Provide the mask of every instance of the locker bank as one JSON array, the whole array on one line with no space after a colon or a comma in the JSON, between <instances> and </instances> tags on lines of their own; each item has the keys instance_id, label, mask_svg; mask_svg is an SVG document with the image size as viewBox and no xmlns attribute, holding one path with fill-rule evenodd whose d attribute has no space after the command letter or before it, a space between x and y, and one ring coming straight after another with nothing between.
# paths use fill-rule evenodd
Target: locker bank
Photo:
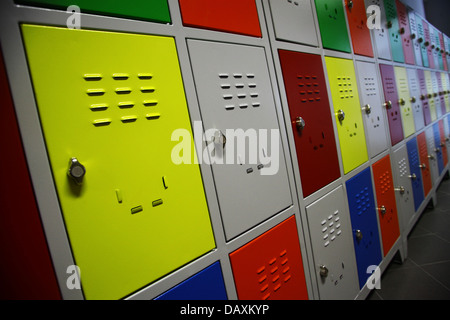
<instances>
[{"instance_id":1,"label":"locker bank","mask_svg":"<svg viewBox=\"0 0 450 320\"><path fill-rule=\"evenodd\" d=\"M113 1L9 0L0 2L1 177L0 297L4 299L129 300L365 300L374 287L375 268L382 274L397 254L403 262L408 256L407 237L429 203L436 203L436 189L449 171L450 119L449 37L400 0L157 0Z\"/></svg>"}]
</instances>

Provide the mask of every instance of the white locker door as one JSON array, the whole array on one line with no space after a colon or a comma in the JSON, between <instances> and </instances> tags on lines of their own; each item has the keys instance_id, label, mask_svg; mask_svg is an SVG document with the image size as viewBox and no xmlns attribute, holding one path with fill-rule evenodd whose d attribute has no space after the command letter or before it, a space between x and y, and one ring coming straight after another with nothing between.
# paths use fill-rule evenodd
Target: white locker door
<instances>
[{"instance_id":1,"label":"white locker door","mask_svg":"<svg viewBox=\"0 0 450 320\"><path fill-rule=\"evenodd\" d=\"M443 115L442 113L441 102L441 98L439 94L439 89L438 78L437 80L438 73L433 71L431 72L432 86L433 90L432 94L434 99L435 107L436 105L436 110L437 118L439 118Z\"/></svg>"},{"instance_id":2,"label":"white locker door","mask_svg":"<svg viewBox=\"0 0 450 320\"><path fill-rule=\"evenodd\" d=\"M434 133L432 125L425 130L427 144L428 154L431 174L433 186L435 184L439 176L438 161L437 163L436 149L434 139Z\"/></svg>"},{"instance_id":3,"label":"white locker door","mask_svg":"<svg viewBox=\"0 0 450 320\"><path fill-rule=\"evenodd\" d=\"M410 100L413 112L414 119L416 131L421 130L425 125L424 116L421 99L420 98L421 94L416 69L410 68L406 68L409 86L410 94Z\"/></svg>"},{"instance_id":4,"label":"white locker door","mask_svg":"<svg viewBox=\"0 0 450 320\"><path fill-rule=\"evenodd\" d=\"M390 47L389 32L387 28L387 21L384 6L383 0L365 0L366 7L373 5L380 7L381 18L380 29L374 28L372 30L372 38L374 42L374 46L376 50L378 58L389 60L393 59L392 58Z\"/></svg>"},{"instance_id":5,"label":"white locker door","mask_svg":"<svg viewBox=\"0 0 450 320\"><path fill-rule=\"evenodd\" d=\"M410 24L411 36L415 57L415 62L417 66L423 66L420 44L418 41L419 36L418 35L416 16L414 10L410 9L408 9L408 16Z\"/></svg>"}]
</instances>

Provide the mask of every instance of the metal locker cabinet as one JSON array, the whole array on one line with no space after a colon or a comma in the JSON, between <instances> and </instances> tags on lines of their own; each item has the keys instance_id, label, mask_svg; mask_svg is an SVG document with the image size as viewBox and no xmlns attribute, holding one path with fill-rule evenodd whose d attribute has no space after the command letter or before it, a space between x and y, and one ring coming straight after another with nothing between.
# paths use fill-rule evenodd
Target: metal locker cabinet
<instances>
[{"instance_id":1,"label":"metal locker cabinet","mask_svg":"<svg viewBox=\"0 0 450 320\"><path fill-rule=\"evenodd\" d=\"M227 300L227 295L221 269L220 262L216 262L208 267L162 294L155 298L155 300Z\"/></svg>"},{"instance_id":2,"label":"metal locker cabinet","mask_svg":"<svg viewBox=\"0 0 450 320\"><path fill-rule=\"evenodd\" d=\"M315 3L319 26L322 43L322 48L351 53L351 48L348 33L344 9L342 0L315 0Z\"/></svg>"},{"instance_id":3,"label":"metal locker cabinet","mask_svg":"<svg viewBox=\"0 0 450 320\"><path fill-rule=\"evenodd\" d=\"M390 48L390 43L389 36L387 28L386 13L385 15L383 0L365 0L366 9L370 6L374 5L380 8L380 28L372 28L372 37L374 45L374 49L377 53L377 57L382 59L391 60L392 56ZM375 14L375 12L372 13Z\"/></svg>"},{"instance_id":4,"label":"metal locker cabinet","mask_svg":"<svg viewBox=\"0 0 450 320\"><path fill-rule=\"evenodd\" d=\"M243 300L304 300L308 299L308 295L298 234L295 216L292 216L250 242L233 252L229 255L235 283L238 299Z\"/></svg>"},{"instance_id":5,"label":"metal locker cabinet","mask_svg":"<svg viewBox=\"0 0 450 320\"><path fill-rule=\"evenodd\" d=\"M445 35L441 32L439 30L439 48L440 60L442 64L442 69L440 70L448 71L448 65L446 55L446 46L444 40Z\"/></svg>"},{"instance_id":6,"label":"metal locker cabinet","mask_svg":"<svg viewBox=\"0 0 450 320\"><path fill-rule=\"evenodd\" d=\"M431 119L431 122L434 122L437 118L437 111L436 100L434 95L435 91L432 74L430 70L424 70L424 72L426 87L428 94L427 94Z\"/></svg>"},{"instance_id":7,"label":"metal locker cabinet","mask_svg":"<svg viewBox=\"0 0 450 320\"><path fill-rule=\"evenodd\" d=\"M427 82L425 77L425 73L423 69L417 69L417 73L419 84L420 90L421 92L420 99L422 103L425 125L427 125L431 123L432 122L431 117L430 105L428 97L428 93Z\"/></svg>"},{"instance_id":8,"label":"metal locker cabinet","mask_svg":"<svg viewBox=\"0 0 450 320\"><path fill-rule=\"evenodd\" d=\"M387 155L372 165L377 205L384 256L387 255L399 237L400 233L396 201L394 187L390 160L390 156Z\"/></svg>"},{"instance_id":9,"label":"metal locker cabinet","mask_svg":"<svg viewBox=\"0 0 450 320\"><path fill-rule=\"evenodd\" d=\"M421 171L422 165L420 161L419 151L418 150L417 141L416 136L410 140L406 143L408 156L410 173L412 177L411 180L413 194L415 211L417 212L424 199L423 181Z\"/></svg>"},{"instance_id":10,"label":"metal locker cabinet","mask_svg":"<svg viewBox=\"0 0 450 320\"><path fill-rule=\"evenodd\" d=\"M356 61L356 66L360 91L361 102L363 118L367 129L367 136L366 134L370 158L372 158L388 148L388 139L386 131L382 106L382 102L376 67L374 63L360 61Z\"/></svg>"},{"instance_id":11,"label":"metal locker cabinet","mask_svg":"<svg viewBox=\"0 0 450 320\"><path fill-rule=\"evenodd\" d=\"M350 214L357 267L360 288L363 288L366 283L370 273L367 273L368 267L373 265L378 266L382 259L377 216L375 205L374 194L372 183L372 178L370 168L369 167L346 182L347 196Z\"/></svg>"},{"instance_id":12,"label":"metal locker cabinet","mask_svg":"<svg viewBox=\"0 0 450 320\"><path fill-rule=\"evenodd\" d=\"M32 5L58 9L66 11L69 6L73 5L77 5L82 13L104 14L119 17L167 23L171 23L171 19L167 0L154 0L150 1L146 0L137 0L133 1L133 5L130 5L129 1L123 0L107 1L93 0L14 0L17 4Z\"/></svg>"},{"instance_id":13,"label":"metal locker cabinet","mask_svg":"<svg viewBox=\"0 0 450 320\"><path fill-rule=\"evenodd\" d=\"M396 83L394 68L393 65L379 64L381 74L381 78L384 91L385 102L384 104L388 117L388 121L391 140L391 143L393 146L403 140L404 136L402 123L401 118L401 114L397 90Z\"/></svg>"},{"instance_id":14,"label":"metal locker cabinet","mask_svg":"<svg viewBox=\"0 0 450 320\"><path fill-rule=\"evenodd\" d=\"M406 70L404 67L400 67L396 66L394 70L396 81L397 90L399 101L403 130L405 138L415 133L415 128L413 111L410 99L410 94Z\"/></svg>"},{"instance_id":15,"label":"metal locker cabinet","mask_svg":"<svg viewBox=\"0 0 450 320\"><path fill-rule=\"evenodd\" d=\"M444 162L443 153L441 147L441 139L440 135L439 122L437 121L432 125L433 129L434 144L435 148L434 150L435 152L437 163L439 177L441 175L444 169Z\"/></svg>"},{"instance_id":16,"label":"metal locker cabinet","mask_svg":"<svg viewBox=\"0 0 450 320\"><path fill-rule=\"evenodd\" d=\"M421 130L425 125L424 115L421 97L420 85L419 82L416 69L410 68L406 68L408 82L409 86L410 94L410 98L409 98L413 112L414 122L416 131Z\"/></svg>"},{"instance_id":17,"label":"metal locker cabinet","mask_svg":"<svg viewBox=\"0 0 450 320\"><path fill-rule=\"evenodd\" d=\"M444 167L446 167L448 163L448 154L447 150L446 137L444 125L444 120L442 119L441 118L438 122L440 138L440 147L442 155Z\"/></svg>"},{"instance_id":18,"label":"metal locker cabinet","mask_svg":"<svg viewBox=\"0 0 450 320\"><path fill-rule=\"evenodd\" d=\"M395 0L398 18L399 28L400 37L401 37L404 56L405 63L410 64L415 64L414 50L413 46L413 42L411 37L411 33L408 15L406 7L401 1Z\"/></svg>"},{"instance_id":19,"label":"metal locker cabinet","mask_svg":"<svg viewBox=\"0 0 450 320\"><path fill-rule=\"evenodd\" d=\"M417 135L417 141L419 156L420 165L422 177L424 196L427 197L432 188L432 183L433 185L431 174L429 157L427 156L429 155L427 147L427 142L425 132L421 132L421 133Z\"/></svg>"},{"instance_id":20,"label":"metal locker cabinet","mask_svg":"<svg viewBox=\"0 0 450 320\"><path fill-rule=\"evenodd\" d=\"M27 25L22 25L22 31L45 140L58 195L76 263L81 270L81 283L86 299L119 299L129 294L213 249L215 244L200 172L198 165L176 165L170 157L175 144L169 142L173 131L180 128L187 132L191 130L174 38L164 37Z\"/></svg>"},{"instance_id":21,"label":"metal locker cabinet","mask_svg":"<svg viewBox=\"0 0 450 320\"><path fill-rule=\"evenodd\" d=\"M423 66L428 68L430 66L429 63L428 57L427 48L425 44L426 40L425 39L425 30L424 23L426 23L419 15L415 14L417 26L417 30L418 36L417 42L419 43L421 52L422 60L422 64Z\"/></svg>"},{"instance_id":22,"label":"metal locker cabinet","mask_svg":"<svg viewBox=\"0 0 450 320\"><path fill-rule=\"evenodd\" d=\"M284 50L278 50L290 114L292 131L294 138L302 186L303 196L306 197L340 177L340 170L336 143L323 68L321 56Z\"/></svg>"},{"instance_id":23,"label":"metal locker cabinet","mask_svg":"<svg viewBox=\"0 0 450 320\"><path fill-rule=\"evenodd\" d=\"M389 35L393 61L403 63L405 62L405 57L403 51L402 39L400 33L400 29L395 0L384 0L384 7L386 15L387 25L387 31Z\"/></svg>"},{"instance_id":24,"label":"metal locker cabinet","mask_svg":"<svg viewBox=\"0 0 450 320\"><path fill-rule=\"evenodd\" d=\"M188 46L203 124L206 131L213 131L220 136L225 136L226 143L208 143L215 146L212 167L226 238L231 239L290 206L292 202L284 155L280 137L274 98L264 48L206 41L188 40ZM265 142L261 132L266 132ZM265 158L269 158L270 163Z\"/></svg>"},{"instance_id":25,"label":"metal locker cabinet","mask_svg":"<svg viewBox=\"0 0 450 320\"><path fill-rule=\"evenodd\" d=\"M353 236L349 213L347 207L343 187L340 186L306 207L307 218L312 247L313 260L319 293L320 300L354 299L359 291L359 287L356 263L352 237Z\"/></svg>"},{"instance_id":26,"label":"metal locker cabinet","mask_svg":"<svg viewBox=\"0 0 450 320\"><path fill-rule=\"evenodd\" d=\"M367 17L365 4L363 0L358 1L346 0L345 4L351 39L353 47L353 52L358 55L361 55L370 57L374 57L372 46L370 31L367 27Z\"/></svg>"},{"instance_id":27,"label":"metal locker cabinet","mask_svg":"<svg viewBox=\"0 0 450 320\"><path fill-rule=\"evenodd\" d=\"M0 281L1 285L0 300L60 300L61 296L41 222L39 211L37 207L21 139L2 55L0 49L0 87L1 105L0 132L1 136L0 143L0 149L2 153L0 172L2 179L0 185L0 254L2 261L0 269Z\"/></svg>"},{"instance_id":28,"label":"metal locker cabinet","mask_svg":"<svg viewBox=\"0 0 450 320\"><path fill-rule=\"evenodd\" d=\"M360 104L354 65L352 60L330 57L325 57L326 65L335 115L339 138L342 160L345 174L351 171L368 160L368 156Z\"/></svg>"},{"instance_id":29,"label":"metal locker cabinet","mask_svg":"<svg viewBox=\"0 0 450 320\"><path fill-rule=\"evenodd\" d=\"M418 66L423 66L422 55L419 40L418 42L419 37L417 24L416 17L415 13L413 9L407 8L409 23L411 35L411 40L413 48L415 60L415 64Z\"/></svg>"},{"instance_id":30,"label":"metal locker cabinet","mask_svg":"<svg viewBox=\"0 0 450 320\"><path fill-rule=\"evenodd\" d=\"M180 9L183 23L184 26L200 28L225 32L233 33L258 37L262 37L260 26L255 0L179 0Z\"/></svg>"},{"instance_id":31,"label":"metal locker cabinet","mask_svg":"<svg viewBox=\"0 0 450 320\"><path fill-rule=\"evenodd\" d=\"M431 46L431 35L430 26L428 22L424 19L422 19L422 23L424 34L424 48L425 46L428 62L428 67L432 69L436 68L435 67L434 58Z\"/></svg>"},{"instance_id":32,"label":"metal locker cabinet","mask_svg":"<svg viewBox=\"0 0 450 320\"><path fill-rule=\"evenodd\" d=\"M269 0L270 7L274 26L275 35L276 39L318 47L318 39L311 2L307 1L279 0Z\"/></svg>"},{"instance_id":33,"label":"metal locker cabinet","mask_svg":"<svg viewBox=\"0 0 450 320\"><path fill-rule=\"evenodd\" d=\"M427 146L428 151L428 155L430 166L431 176L433 184L433 185L436 183L439 176L439 174L437 152L435 144L434 131L433 126L430 126L425 130Z\"/></svg>"},{"instance_id":34,"label":"metal locker cabinet","mask_svg":"<svg viewBox=\"0 0 450 320\"><path fill-rule=\"evenodd\" d=\"M437 82L436 101L439 101L438 105L437 103L437 108L439 117L446 114L447 110L446 109L446 101L444 93L444 85L442 81L442 79L441 72L437 71L434 73L435 77L435 81Z\"/></svg>"}]
</instances>

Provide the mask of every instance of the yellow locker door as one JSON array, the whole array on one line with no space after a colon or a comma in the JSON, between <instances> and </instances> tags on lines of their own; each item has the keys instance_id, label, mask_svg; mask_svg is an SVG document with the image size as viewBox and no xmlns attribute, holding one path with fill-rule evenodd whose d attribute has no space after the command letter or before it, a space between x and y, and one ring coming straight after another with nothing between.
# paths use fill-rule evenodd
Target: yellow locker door
<instances>
[{"instance_id":1,"label":"yellow locker door","mask_svg":"<svg viewBox=\"0 0 450 320\"><path fill-rule=\"evenodd\" d=\"M40 117L55 183L75 260L81 271L81 282L86 299L115 299L122 298L213 249L215 244L202 182L198 165L175 165L171 159L172 148L171 135L174 130L182 128L191 132L190 123L174 39L165 37L61 28L31 25L23 25L22 30Z\"/></svg>"},{"instance_id":2,"label":"yellow locker door","mask_svg":"<svg viewBox=\"0 0 450 320\"><path fill-rule=\"evenodd\" d=\"M352 60L330 57L325 57L326 65L337 126L342 159L345 174L351 171L368 160L368 156L362 116L354 66Z\"/></svg>"},{"instance_id":3,"label":"yellow locker door","mask_svg":"<svg viewBox=\"0 0 450 320\"><path fill-rule=\"evenodd\" d=\"M437 113L435 100L433 96L434 92L433 84L432 83L431 72L428 70L424 70L424 72L426 84L428 96L429 108L430 108L431 120L434 121L437 119Z\"/></svg>"},{"instance_id":4,"label":"yellow locker door","mask_svg":"<svg viewBox=\"0 0 450 320\"><path fill-rule=\"evenodd\" d=\"M394 67L397 89L402 121L403 129L405 138L415 133L415 128L413 112L411 104L409 87L407 75L405 67Z\"/></svg>"}]
</instances>

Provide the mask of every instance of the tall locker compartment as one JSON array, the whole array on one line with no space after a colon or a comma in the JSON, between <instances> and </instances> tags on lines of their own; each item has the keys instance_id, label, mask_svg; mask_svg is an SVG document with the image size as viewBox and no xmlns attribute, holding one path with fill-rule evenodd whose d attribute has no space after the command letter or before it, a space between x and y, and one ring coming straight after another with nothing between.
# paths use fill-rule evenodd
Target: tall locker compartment
<instances>
[{"instance_id":1,"label":"tall locker compartment","mask_svg":"<svg viewBox=\"0 0 450 320\"><path fill-rule=\"evenodd\" d=\"M442 70L444 68L440 59L439 40L438 30L433 26L430 23L429 28L430 26L430 32L431 48L434 61L434 68Z\"/></svg>"},{"instance_id":2,"label":"tall locker compartment","mask_svg":"<svg viewBox=\"0 0 450 320\"><path fill-rule=\"evenodd\" d=\"M353 235L353 240L357 265L358 275L360 288L362 288L366 283L370 273L367 273L369 266L377 265L381 262L382 256L376 208L375 209L374 191L372 185L372 177L370 167L369 167L350 179L346 182L347 196L351 220Z\"/></svg>"},{"instance_id":3,"label":"tall locker compartment","mask_svg":"<svg viewBox=\"0 0 450 320\"><path fill-rule=\"evenodd\" d=\"M416 15L414 11L414 10L408 8L407 10L411 35L411 40L413 48L415 60L415 64L418 66L423 66L422 55L419 40L418 28L416 19Z\"/></svg>"},{"instance_id":4,"label":"tall locker compartment","mask_svg":"<svg viewBox=\"0 0 450 320\"><path fill-rule=\"evenodd\" d=\"M448 154L447 150L446 137L444 123L444 119L440 119L438 123L439 128L440 144L441 153L442 153L444 167L447 166L448 162Z\"/></svg>"},{"instance_id":5,"label":"tall locker compartment","mask_svg":"<svg viewBox=\"0 0 450 320\"><path fill-rule=\"evenodd\" d=\"M409 86L410 94L410 99L414 120L415 127L416 131L421 130L425 125L424 114L423 109L422 100L420 99L421 95L419 80L417 74L417 70L413 68L406 68L408 82Z\"/></svg>"},{"instance_id":6,"label":"tall locker compartment","mask_svg":"<svg viewBox=\"0 0 450 320\"><path fill-rule=\"evenodd\" d=\"M312 6L310 1L274 0L269 0L270 8L275 31L275 35L276 39L296 43L309 45L317 47L318 45L318 37L313 14Z\"/></svg>"},{"instance_id":7,"label":"tall locker compartment","mask_svg":"<svg viewBox=\"0 0 450 320\"><path fill-rule=\"evenodd\" d=\"M427 125L431 123L432 122L431 118L430 101L429 103L428 93L427 82L425 76L425 71L422 69L417 69L417 73L419 84L421 95L420 94L420 99L422 103L424 117L425 125Z\"/></svg>"},{"instance_id":8,"label":"tall locker compartment","mask_svg":"<svg viewBox=\"0 0 450 320\"><path fill-rule=\"evenodd\" d=\"M441 74L440 72L442 87L442 94L444 98L445 108L445 113L449 113L450 111L450 83L449 78L447 73L443 72Z\"/></svg>"},{"instance_id":9,"label":"tall locker compartment","mask_svg":"<svg viewBox=\"0 0 450 320\"><path fill-rule=\"evenodd\" d=\"M417 40L420 45L421 54L422 58L422 65L427 68L430 67L428 56L426 43L425 36L425 29L424 25L426 22L419 15L415 14L417 26L418 40Z\"/></svg>"},{"instance_id":10,"label":"tall locker compartment","mask_svg":"<svg viewBox=\"0 0 450 320\"><path fill-rule=\"evenodd\" d=\"M380 10L379 14L381 15L380 20L380 28L376 28L375 25L371 30L372 36L374 49L377 53L377 57L383 59L387 60L391 60L392 56L390 48L390 42L388 33L386 16L384 8L383 0L365 0L366 9L370 6L377 6ZM374 15L377 13L374 11L368 14Z\"/></svg>"},{"instance_id":11,"label":"tall locker compartment","mask_svg":"<svg viewBox=\"0 0 450 320\"><path fill-rule=\"evenodd\" d=\"M432 178L433 186L437 181L437 180L440 174L439 172L437 150L437 146L435 146L434 129L432 125L425 130L427 147L428 152L428 156L430 164L431 178Z\"/></svg>"},{"instance_id":12,"label":"tall locker compartment","mask_svg":"<svg viewBox=\"0 0 450 320\"><path fill-rule=\"evenodd\" d=\"M418 166L421 168L422 180L423 184L424 196L427 197L432 188L433 183L432 180L431 172L429 155L427 145L426 135L424 131L417 135L417 141L419 156L420 165Z\"/></svg>"},{"instance_id":13,"label":"tall locker compartment","mask_svg":"<svg viewBox=\"0 0 450 320\"><path fill-rule=\"evenodd\" d=\"M435 84L438 84L433 80L434 76L432 75L432 71L428 70L424 70L425 79L426 87L428 94L427 94L429 105L431 120L431 122L434 122L437 118L437 109L435 91Z\"/></svg>"},{"instance_id":14,"label":"tall locker compartment","mask_svg":"<svg viewBox=\"0 0 450 320\"><path fill-rule=\"evenodd\" d=\"M384 256L386 256L392 248L395 243L400 236L400 232L396 200L394 188L392 172L390 160L390 156L387 155L372 165L378 213Z\"/></svg>"},{"instance_id":15,"label":"tall locker compartment","mask_svg":"<svg viewBox=\"0 0 450 320\"><path fill-rule=\"evenodd\" d=\"M322 43L323 48L328 49L350 53L351 51L350 40L348 34L346 18L342 0L315 0L316 11L317 15Z\"/></svg>"},{"instance_id":16,"label":"tall locker compartment","mask_svg":"<svg viewBox=\"0 0 450 320\"><path fill-rule=\"evenodd\" d=\"M370 159L372 158L388 148L388 139L385 125L382 102L381 93L378 81L378 77L376 67L374 63L360 61L356 61L356 68L357 70L360 93L363 118L365 122L367 136L366 134Z\"/></svg>"},{"instance_id":17,"label":"tall locker compartment","mask_svg":"<svg viewBox=\"0 0 450 320\"><path fill-rule=\"evenodd\" d=\"M326 85L321 56L284 50L278 50L291 121L292 134L294 138L303 194L305 198L340 177L340 170L336 143Z\"/></svg>"},{"instance_id":18,"label":"tall locker compartment","mask_svg":"<svg viewBox=\"0 0 450 320\"><path fill-rule=\"evenodd\" d=\"M437 49L438 49L440 65L441 65L441 70L446 71L448 71L448 66L446 57L445 44L444 39L444 35L442 32L438 31L439 45Z\"/></svg>"},{"instance_id":19,"label":"tall locker compartment","mask_svg":"<svg viewBox=\"0 0 450 320\"><path fill-rule=\"evenodd\" d=\"M226 239L231 239L287 208L292 204L285 160L281 140L273 90L269 74L264 48L233 44L196 40L188 40L188 46L203 124L207 134L208 146L204 153L211 158L210 162L213 173ZM250 196L242 197L251 190ZM267 137L264 142L263 132ZM261 140L257 139L259 133Z\"/></svg>"},{"instance_id":20,"label":"tall locker compartment","mask_svg":"<svg viewBox=\"0 0 450 320\"><path fill-rule=\"evenodd\" d=\"M433 128L433 132L435 151L437 161L438 171L439 176L441 175L444 169L445 163L444 165L443 149L442 151L440 132L439 126L439 122L435 122L432 127Z\"/></svg>"},{"instance_id":21,"label":"tall locker compartment","mask_svg":"<svg viewBox=\"0 0 450 320\"><path fill-rule=\"evenodd\" d=\"M413 41L411 37L411 33L408 15L406 7L400 0L395 0L398 17L399 29L400 38L401 37L405 63L414 65L415 61L413 43Z\"/></svg>"},{"instance_id":22,"label":"tall locker compartment","mask_svg":"<svg viewBox=\"0 0 450 320\"><path fill-rule=\"evenodd\" d=\"M354 299L359 291L359 287L355 255L353 244L353 233L343 187L340 186L306 207L307 220L312 244L313 262L315 268L314 272L317 280L317 284L319 291L319 298L323 300Z\"/></svg>"},{"instance_id":23,"label":"tall locker compartment","mask_svg":"<svg viewBox=\"0 0 450 320\"><path fill-rule=\"evenodd\" d=\"M407 73L405 68L396 66L394 69L395 76L400 108L402 123L404 136L405 138L411 136L415 131L414 117L410 97L410 93L408 84Z\"/></svg>"},{"instance_id":24,"label":"tall locker compartment","mask_svg":"<svg viewBox=\"0 0 450 320\"><path fill-rule=\"evenodd\" d=\"M384 0L384 7L386 15L387 29L389 36L393 61L403 63L405 62L405 59L403 51L402 39L399 31L400 31L399 21L396 7L395 0Z\"/></svg>"},{"instance_id":25,"label":"tall locker compartment","mask_svg":"<svg viewBox=\"0 0 450 320\"><path fill-rule=\"evenodd\" d=\"M402 141L404 137L399 100L398 97L394 68L392 65L380 64L379 66L380 68L382 84L384 91L385 102L384 104L388 117L388 121L391 140L391 143L393 146L397 144Z\"/></svg>"},{"instance_id":26,"label":"tall locker compartment","mask_svg":"<svg viewBox=\"0 0 450 320\"><path fill-rule=\"evenodd\" d=\"M439 94L439 82L437 72L433 71L430 71L431 80L432 86L432 99L434 99L434 103L436 112L436 119L441 117L443 115L442 102L444 103L444 114L445 112L445 100L441 102L441 98ZM439 78L440 80L440 75Z\"/></svg>"},{"instance_id":27,"label":"tall locker compartment","mask_svg":"<svg viewBox=\"0 0 450 320\"><path fill-rule=\"evenodd\" d=\"M424 199L423 182L421 171L422 165L420 159L416 136L408 141L406 145L407 149L409 164L409 171L411 176L411 180L414 202L414 207L416 212L417 212Z\"/></svg>"},{"instance_id":28,"label":"tall locker compartment","mask_svg":"<svg viewBox=\"0 0 450 320\"><path fill-rule=\"evenodd\" d=\"M424 45L425 47L428 60L429 68L434 69L435 67L433 52L431 46L431 33L430 26L427 20L423 19L422 18L422 23L424 31Z\"/></svg>"},{"instance_id":29,"label":"tall locker compartment","mask_svg":"<svg viewBox=\"0 0 450 320\"><path fill-rule=\"evenodd\" d=\"M371 40L370 30L367 26L367 18L366 9L364 1L358 1L346 0L345 4L347 16L353 49L353 52L358 55L373 57L372 41Z\"/></svg>"},{"instance_id":30,"label":"tall locker compartment","mask_svg":"<svg viewBox=\"0 0 450 320\"><path fill-rule=\"evenodd\" d=\"M166 37L61 28L32 25L22 25L22 31L43 132L62 212L76 263L81 271L81 282L85 299L119 299L143 287L215 248L215 243L200 172L198 165L175 165L170 156L175 145L169 141L174 130L181 128L188 133L191 129L174 39ZM92 47L101 47L102 51L93 51Z\"/></svg>"},{"instance_id":31,"label":"tall locker compartment","mask_svg":"<svg viewBox=\"0 0 450 320\"><path fill-rule=\"evenodd\" d=\"M439 104L437 106L437 110L441 110L438 113L439 117L446 114L447 110L446 109L446 101L444 91L444 85L442 81L442 79L441 72L438 71L434 73L437 84L436 101L439 101Z\"/></svg>"},{"instance_id":32,"label":"tall locker compartment","mask_svg":"<svg viewBox=\"0 0 450 320\"><path fill-rule=\"evenodd\" d=\"M329 57L325 57L326 65L334 109L339 138L342 160L345 174L351 171L368 160L368 156L361 109L354 66L352 60Z\"/></svg>"}]
</instances>

